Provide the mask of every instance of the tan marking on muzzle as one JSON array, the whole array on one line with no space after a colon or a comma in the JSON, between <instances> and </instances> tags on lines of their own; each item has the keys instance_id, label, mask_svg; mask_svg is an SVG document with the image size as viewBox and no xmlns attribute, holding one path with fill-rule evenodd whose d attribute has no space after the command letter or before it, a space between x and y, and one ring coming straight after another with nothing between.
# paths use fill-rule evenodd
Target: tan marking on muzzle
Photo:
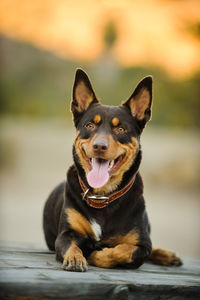
<instances>
[{"instance_id":1,"label":"tan marking on muzzle","mask_svg":"<svg viewBox=\"0 0 200 300\"><path fill-rule=\"evenodd\" d=\"M95 134L93 137L86 142L82 144L84 150L86 154L89 158L101 158L107 160L113 160L115 159L123 153L119 147L118 146L117 142L113 139L112 135L106 136L108 135L101 135ZM95 140L99 140L98 139L106 142L108 146L107 150L99 153L96 153L93 147Z\"/></svg>"},{"instance_id":2,"label":"tan marking on muzzle","mask_svg":"<svg viewBox=\"0 0 200 300\"><path fill-rule=\"evenodd\" d=\"M95 140L98 136L96 133L91 139L83 139L77 138L75 141L75 145L76 151L80 161L80 163L84 170L86 175L88 174L90 170L88 164L86 160L86 154L88 158L96 157L111 161L117 159L120 155L124 155L124 157L120 164L111 176L108 182L102 187L94 190L95 193L106 194L114 191L121 182L124 174L131 166L135 158L138 148L138 142L136 138L132 136L132 143L125 144L121 144L121 143L113 139L112 135L108 135L108 149L100 154L96 154L93 148L93 144Z\"/></svg>"},{"instance_id":3,"label":"tan marking on muzzle","mask_svg":"<svg viewBox=\"0 0 200 300\"><path fill-rule=\"evenodd\" d=\"M120 164L116 170L111 176L107 184L104 186L95 190L96 193L105 194L109 193L113 191L117 188L121 182L123 177L123 174L128 170L129 170L136 156L136 155L138 148L138 142L136 138L132 136L132 143L124 144L119 143L121 142L115 142L115 151L117 150L118 153L121 153L115 157L116 159L119 155L123 154L125 155L123 159Z\"/></svg>"}]
</instances>

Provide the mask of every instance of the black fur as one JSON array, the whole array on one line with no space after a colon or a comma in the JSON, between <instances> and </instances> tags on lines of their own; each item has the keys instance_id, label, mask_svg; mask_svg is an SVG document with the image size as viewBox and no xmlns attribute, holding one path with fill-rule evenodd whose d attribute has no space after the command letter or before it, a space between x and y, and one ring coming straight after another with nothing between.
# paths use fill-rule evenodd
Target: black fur
<instances>
[{"instance_id":1,"label":"black fur","mask_svg":"<svg viewBox=\"0 0 200 300\"><path fill-rule=\"evenodd\" d=\"M112 135L114 141L123 144L130 144L133 136L138 142L138 147L136 155L129 169L123 174L123 178L117 188L119 190L126 186L133 174L137 174L135 181L130 190L124 195L106 207L101 209L91 208L82 198L82 192L78 179L78 173L87 187L89 187L84 170L80 163L80 159L73 145L73 153L74 163L68 170L66 182L61 183L50 195L45 205L43 219L43 224L46 242L50 250L56 250L56 255L58 260L63 261L63 256L69 248L72 241L76 241L76 245L81 249L85 258L88 258L93 251L102 249L109 246L104 241L115 236L122 236L134 230L139 236L137 243L137 249L132 255L132 262L126 265L137 269L151 253L152 249L151 242L149 235L149 224L143 196L143 182L138 170L140 165L142 156L140 142L140 136L145 125L151 114L152 88L152 80L149 76L139 84L130 98L125 103L120 106L109 106L101 105L98 101L87 76L83 71L78 70L76 76L73 92L72 109L75 125L81 139L91 139L95 134ZM65 212L65 208L73 208L89 221L93 218L100 225L102 233L99 242L90 236L85 236L71 228ZM129 104L130 100L140 92L143 87L149 92L150 98L149 106L144 113L144 119L138 119L131 111ZM84 82L88 95L93 97L93 100L85 110L81 111L77 111L77 101L75 91L79 82ZM86 125L91 121L95 114L101 115L101 121L96 130L92 132L87 130ZM119 135L114 133L111 124L111 120L115 117L120 119L120 125L125 129L125 133ZM74 264L69 270L79 271ZM90 188L91 192L94 190Z\"/></svg>"}]
</instances>

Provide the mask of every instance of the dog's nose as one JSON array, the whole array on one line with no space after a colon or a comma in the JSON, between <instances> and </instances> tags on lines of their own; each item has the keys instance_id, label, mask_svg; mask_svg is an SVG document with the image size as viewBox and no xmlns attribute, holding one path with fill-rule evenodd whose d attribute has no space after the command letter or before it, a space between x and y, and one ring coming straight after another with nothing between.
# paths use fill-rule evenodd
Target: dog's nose
<instances>
[{"instance_id":1,"label":"dog's nose","mask_svg":"<svg viewBox=\"0 0 200 300\"><path fill-rule=\"evenodd\" d=\"M108 145L106 141L100 140L95 140L93 144L93 147L94 151L99 152L104 152L108 149Z\"/></svg>"}]
</instances>

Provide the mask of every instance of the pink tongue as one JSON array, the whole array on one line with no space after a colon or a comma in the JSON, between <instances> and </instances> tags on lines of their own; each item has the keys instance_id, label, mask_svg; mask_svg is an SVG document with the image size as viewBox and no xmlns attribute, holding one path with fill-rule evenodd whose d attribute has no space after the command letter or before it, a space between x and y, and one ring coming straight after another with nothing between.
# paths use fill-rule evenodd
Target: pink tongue
<instances>
[{"instance_id":1,"label":"pink tongue","mask_svg":"<svg viewBox=\"0 0 200 300\"><path fill-rule=\"evenodd\" d=\"M91 187L95 188L99 188L103 186L107 183L109 179L109 175L108 171L109 161L101 161L101 163L98 159L94 158L92 160L92 170L88 173L87 178L88 183Z\"/></svg>"}]
</instances>

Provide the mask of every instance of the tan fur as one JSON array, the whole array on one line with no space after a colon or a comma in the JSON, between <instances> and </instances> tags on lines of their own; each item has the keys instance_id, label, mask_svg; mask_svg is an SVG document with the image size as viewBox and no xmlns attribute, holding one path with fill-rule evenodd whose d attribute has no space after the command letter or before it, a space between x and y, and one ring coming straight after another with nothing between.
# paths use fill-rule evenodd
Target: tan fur
<instances>
[{"instance_id":1,"label":"tan fur","mask_svg":"<svg viewBox=\"0 0 200 300\"><path fill-rule=\"evenodd\" d=\"M138 148L138 144L137 139L133 137L132 139L132 143L126 144L122 144L118 142L115 142L115 148L119 151L120 149L120 152L125 154L125 156L116 170L112 175L107 184L101 188L95 190L96 193L105 194L109 193L115 190L120 183L121 183L123 176L123 175L131 166L135 157Z\"/></svg>"},{"instance_id":2,"label":"tan fur","mask_svg":"<svg viewBox=\"0 0 200 300\"><path fill-rule=\"evenodd\" d=\"M119 119L116 117L112 119L112 122L113 126L118 126L119 122Z\"/></svg>"},{"instance_id":3,"label":"tan fur","mask_svg":"<svg viewBox=\"0 0 200 300\"><path fill-rule=\"evenodd\" d=\"M93 95L86 86L83 81L80 81L77 86L75 92L75 97L77 101L78 105L76 108L78 112L81 112L87 110L87 109L94 99Z\"/></svg>"},{"instance_id":4,"label":"tan fur","mask_svg":"<svg viewBox=\"0 0 200 300\"><path fill-rule=\"evenodd\" d=\"M73 240L69 248L63 256L63 268L65 268L67 270L81 271L85 271L87 268L87 262L83 255L83 254L80 248L76 245L74 241Z\"/></svg>"},{"instance_id":5,"label":"tan fur","mask_svg":"<svg viewBox=\"0 0 200 300\"><path fill-rule=\"evenodd\" d=\"M137 119L141 120L145 118L145 113L146 109L150 106L150 96L149 91L144 88L143 88L137 96L137 97L131 99L129 103L129 106L133 116L137 117Z\"/></svg>"},{"instance_id":6,"label":"tan fur","mask_svg":"<svg viewBox=\"0 0 200 300\"><path fill-rule=\"evenodd\" d=\"M77 129L76 134L75 141L77 139L80 133L79 129L78 131Z\"/></svg>"},{"instance_id":7,"label":"tan fur","mask_svg":"<svg viewBox=\"0 0 200 300\"><path fill-rule=\"evenodd\" d=\"M175 265L177 266L182 265L182 260L173 253L173 252L158 248L154 248L153 247L151 256L148 258L154 263L160 265L168 266Z\"/></svg>"},{"instance_id":8,"label":"tan fur","mask_svg":"<svg viewBox=\"0 0 200 300\"><path fill-rule=\"evenodd\" d=\"M111 268L119 264L132 263L132 258L131 260L132 255L138 248L137 244L139 239L139 234L135 231L133 230L128 233L124 235L115 236L110 238L106 240L103 240L102 243L107 245L113 248L104 248L103 250L99 251L95 251L90 255L89 259L89 263L98 267Z\"/></svg>"},{"instance_id":9,"label":"tan fur","mask_svg":"<svg viewBox=\"0 0 200 300\"><path fill-rule=\"evenodd\" d=\"M133 252L138 248L132 245L128 244L120 244L112 248L104 248L103 250L99 251L95 251L90 255L89 260L88 259L89 264L94 265L98 267L109 268L115 267L116 265L121 264L131 263L132 261L132 256Z\"/></svg>"},{"instance_id":10,"label":"tan fur","mask_svg":"<svg viewBox=\"0 0 200 300\"><path fill-rule=\"evenodd\" d=\"M93 119L94 123L98 124L101 120L101 116L98 114L96 115L95 115Z\"/></svg>"},{"instance_id":11,"label":"tan fur","mask_svg":"<svg viewBox=\"0 0 200 300\"><path fill-rule=\"evenodd\" d=\"M93 148L93 144L96 138L98 138L97 135L94 135L89 141L89 139L83 141L82 146L86 154L89 158L94 157L96 157L108 160L112 160L116 158L120 155L123 154L123 150L119 147L118 148L117 142L115 142L112 136L113 135L105 136L106 140L108 140L108 147L107 151L102 153L102 154L95 153L94 149ZM101 140L103 138L102 136ZM85 141L87 142L84 142Z\"/></svg>"},{"instance_id":12,"label":"tan fur","mask_svg":"<svg viewBox=\"0 0 200 300\"><path fill-rule=\"evenodd\" d=\"M120 155L123 154L122 149L116 147L116 143L113 139L111 135L108 137L109 143L108 141L109 146L108 150L100 156L94 152L93 146L94 140L95 140L97 136L95 135L90 139L81 139L77 137L75 140L75 145L76 151L79 157L81 165L85 171L86 175L87 175L90 170L87 163L85 154L86 152L87 157L91 158L94 157L100 157L104 159L111 160L115 159L116 158Z\"/></svg>"},{"instance_id":13,"label":"tan fur","mask_svg":"<svg viewBox=\"0 0 200 300\"><path fill-rule=\"evenodd\" d=\"M71 256L82 255L82 252L80 248L76 245L74 241L73 240L69 248L63 256L63 258L65 261Z\"/></svg>"},{"instance_id":14,"label":"tan fur","mask_svg":"<svg viewBox=\"0 0 200 300\"><path fill-rule=\"evenodd\" d=\"M86 237L90 237L95 238L95 235L90 223L89 222L85 217L73 208L67 208L65 211L67 218L68 223L69 223L71 228L77 231Z\"/></svg>"},{"instance_id":15,"label":"tan fur","mask_svg":"<svg viewBox=\"0 0 200 300\"><path fill-rule=\"evenodd\" d=\"M124 235L115 236L108 238L110 239L103 240L103 243L109 246L109 247L113 247L119 244L127 244L136 246L139 240L139 234L135 231L133 230Z\"/></svg>"},{"instance_id":16,"label":"tan fur","mask_svg":"<svg viewBox=\"0 0 200 300\"><path fill-rule=\"evenodd\" d=\"M90 170L88 166L88 163L87 163L85 154L83 150L84 147L82 146L85 144L90 144L90 139L82 139L78 137L75 140L74 144L75 146L76 152L79 158L81 166L82 166L87 175Z\"/></svg>"},{"instance_id":17,"label":"tan fur","mask_svg":"<svg viewBox=\"0 0 200 300\"><path fill-rule=\"evenodd\" d=\"M102 158L108 160L113 160L120 156L120 155L125 154L125 156L116 170L112 175L107 184L100 188L95 189L95 193L106 194L111 192L116 189L119 184L121 183L124 172L128 170L132 164L136 154L138 147L138 142L136 138L132 137L132 143L126 144L122 144L114 140L111 134L108 138L109 142L108 141L109 146L107 151L100 156ZM90 139L81 139L77 137L75 141L75 148L80 160L80 162L87 175L90 170L87 163L85 153L90 158L95 156L93 148L93 143L96 138L96 134Z\"/></svg>"}]
</instances>

